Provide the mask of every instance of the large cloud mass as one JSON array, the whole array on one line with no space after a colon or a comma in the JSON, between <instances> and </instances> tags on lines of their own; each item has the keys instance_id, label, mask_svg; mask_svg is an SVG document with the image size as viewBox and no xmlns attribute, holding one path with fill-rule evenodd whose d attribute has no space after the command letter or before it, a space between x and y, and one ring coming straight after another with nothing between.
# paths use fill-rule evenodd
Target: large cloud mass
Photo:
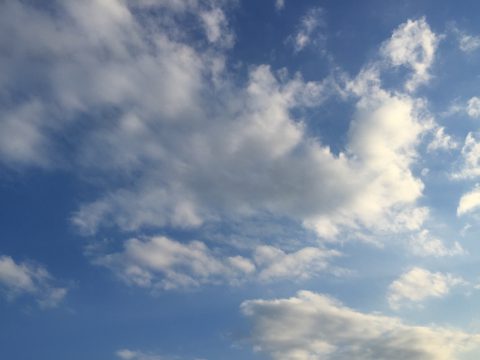
<instances>
[{"instance_id":1,"label":"large cloud mass","mask_svg":"<svg viewBox=\"0 0 480 360\"><path fill-rule=\"evenodd\" d=\"M460 359L462 353L480 349L480 336L470 334L457 330L433 326L416 326L405 324L400 319L369 313L363 313L352 309L327 296L306 291L301 291L294 297L286 299L268 300L253 300L244 302L241 307L243 312L253 323L252 340L258 350L266 353L276 360L307 360L322 359L342 360L357 359L366 360L393 359L430 360L447 360Z\"/></svg>"},{"instance_id":2,"label":"large cloud mass","mask_svg":"<svg viewBox=\"0 0 480 360\"><path fill-rule=\"evenodd\" d=\"M113 226L129 231L151 226L195 227L208 222L265 214L290 218L314 230L322 237L334 237L344 228L390 231L419 228L422 221L415 203L422 192L423 184L411 171L418 144L430 121L423 101L401 93L382 89L379 73L368 69L388 71L390 66L405 65L412 70L414 83L425 82L435 51L436 37L423 19L406 23L383 45L381 62L367 65L360 75L343 85L332 76L318 82L306 82L300 75L280 76L266 64L251 68L246 81L236 81L228 67L228 48L234 42L225 13L230 6L228 2L126 2L118 0L90 0L86 2L66 1L59 4L59 11L50 12L16 0L1 4L1 46L6 49L1 56L2 111L6 114L0 123L1 134L0 159L7 164L54 166L73 160L75 171L98 174L108 189L96 199L81 206L72 219L85 233L94 233L103 226ZM348 141L343 151L335 153L308 131L301 118L293 115L296 109L321 105L327 97L340 93L350 95L358 104L347 135ZM202 41L192 42L188 29L182 30L175 21L188 13L196 20L192 27L205 34ZM74 153L71 159L61 159L56 150L65 143ZM156 7L161 7L154 21L149 15ZM402 43L412 44L403 51Z\"/></svg>"}]
</instances>

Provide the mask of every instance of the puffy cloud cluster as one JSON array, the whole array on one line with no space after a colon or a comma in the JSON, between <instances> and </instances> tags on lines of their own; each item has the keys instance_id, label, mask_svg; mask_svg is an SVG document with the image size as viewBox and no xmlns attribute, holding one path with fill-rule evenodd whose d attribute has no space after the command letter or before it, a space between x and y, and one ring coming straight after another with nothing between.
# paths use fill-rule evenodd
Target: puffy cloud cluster
<instances>
[{"instance_id":1,"label":"puffy cloud cluster","mask_svg":"<svg viewBox=\"0 0 480 360\"><path fill-rule=\"evenodd\" d=\"M464 279L451 275L453 274L433 273L423 268L415 267L403 274L389 286L388 302L393 309L398 309L403 306L417 304L427 299L444 297L450 292L451 288L465 283Z\"/></svg>"},{"instance_id":2,"label":"puffy cloud cluster","mask_svg":"<svg viewBox=\"0 0 480 360\"><path fill-rule=\"evenodd\" d=\"M237 255L231 256L226 255L219 249L211 250L201 241L194 241L186 244L160 236L144 240L132 239L126 241L122 252L105 255L92 253L95 263L108 267L129 284L149 288L155 291L183 288L192 288L202 284L238 284L247 280L264 282L281 279L303 280L320 273L330 271L330 260L340 255L337 251L309 247L288 253L272 246L258 246L249 257Z\"/></svg>"},{"instance_id":3,"label":"puffy cloud cluster","mask_svg":"<svg viewBox=\"0 0 480 360\"><path fill-rule=\"evenodd\" d=\"M67 288L63 287L57 287L54 285L55 281L48 271L42 266L25 262L21 263L17 263L9 256L4 255L0 257L0 290L6 295L7 299L12 300L18 297L27 295L34 297L36 301L41 308L50 308L55 307L63 300L67 293Z\"/></svg>"},{"instance_id":4,"label":"puffy cloud cluster","mask_svg":"<svg viewBox=\"0 0 480 360\"><path fill-rule=\"evenodd\" d=\"M49 12L24 2L14 1L1 4L0 45L7 50L1 56L2 113L7 114L0 123L2 161L42 165L62 163L58 149L67 141L75 173L98 175L105 187L103 195L81 206L73 216L73 222L85 233L93 234L104 226L114 226L130 232L147 227L189 227L264 214L275 217L286 217L315 230L320 237L333 238L344 229L383 231L413 230L419 228L426 212L416 205L424 184L410 171L416 157L416 147L430 122L424 102L409 95L382 89L379 72L364 80L369 66L388 71L390 66L406 65L412 72L411 84L426 82L438 39L423 19L408 22L398 28L381 49L390 64L370 64L343 88L332 76L318 82L307 82L300 75L278 76L267 64L252 68L245 83L234 81L227 65L225 48L232 44L225 9L229 1L209 2L90 0L86 2L67 1L56 4L58 12ZM307 129L294 110L321 105L325 99L340 92L357 100L356 111L347 134L348 141L343 152L334 153ZM177 23L187 13L196 21L192 27L205 34L202 42ZM317 26L318 14L304 21L307 30ZM8 94L25 94L17 102Z\"/></svg>"},{"instance_id":5,"label":"puffy cloud cluster","mask_svg":"<svg viewBox=\"0 0 480 360\"><path fill-rule=\"evenodd\" d=\"M444 328L437 326L421 326L409 325L396 318L356 311L325 295L305 291L301 291L294 297L285 299L265 300L252 300L244 302L241 306L242 312L254 323L251 338L257 351L266 353L276 360L311 360L315 359L336 360L358 359L365 360L380 359L445 360L460 359L465 352L480 349L480 335L469 334L458 330Z\"/></svg>"}]
</instances>

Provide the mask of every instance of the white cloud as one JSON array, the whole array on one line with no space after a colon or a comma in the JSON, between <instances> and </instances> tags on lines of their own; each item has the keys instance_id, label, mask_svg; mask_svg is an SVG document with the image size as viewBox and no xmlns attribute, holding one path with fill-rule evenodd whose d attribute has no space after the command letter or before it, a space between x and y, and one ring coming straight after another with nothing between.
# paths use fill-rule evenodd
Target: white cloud
<instances>
[{"instance_id":1,"label":"white cloud","mask_svg":"<svg viewBox=\"0 0 480 360\"><path fill-rule=\"evenodd\" d=\"M115 192L90 204L84 205L74 217L74 222L88 232L95 232L99 225L113 223L126 230L134 230L146 225L161 226L168 224L176 226L195 226L223 215L248 216L264 212L292 217L317 230L322 237L338 233L339 227L379 227L386 231L401 228L397 218L416 213L414 203L422 192L423 184L413 176L409 168L415 158L417 144L422 133L428 128L429 120L422 115L424 104L407 96L394 95L380 89L363 95L357 106L357 114L349 132L348 152L336 155L306 134L302 124L291 117L289 110L324 97L321 84L306 83L299 77L280 84L266 65L252 71L248 85L233 97L241 101L232 103L235 115L213 119L191 133L164 132L137 130L133 133L115 129L91 144L90 149L102 149L111 137L116 140L104 155L112 159L101 163L108 166L124 159L123 154L128 148L128 158L117 166L134 166L137 161L144 166L136 187ZM410 226L415 223L404 218L403 225ZM95 152L97 162L103 154Z\"/></svg>"},{"instance_id":2,"label":"white cloud","mask_svg":"<svg viewBox=\"0 0 480 360\"><path fill-rule=\"evenodd\" d=\"M144 353L144 352L126 349L121 349L116 352L116 356L121 359L124 360L164 360L165 358L159 355L148 353Z\"/></svg>"},{"instance_id":3,"label":"white cloud","mask_svg":"<svg viewBox=\"0 0 480 360\"><path fill-rule=\"evenodd\" d=\"M48 156L51 155L48 146L48 124L42 122L45 110L42 103L34 100L4 111L0 123L0 158L9 164L16 163L27 165L34 163L43 166L48 166Z\"/></svg>"},{"instance_id":4,"label":"white cloud","mask_svg":"<svg viewBox=\"0 0 480 360\"><path fill-rule=\"evenodd\" d=\"M474 187L476 188L469 192L462 195L459 202L457 209L457 215L460 216L472 212L476 210L480 207L480 187Z\"/></svg>"},{"instance_id":5,"label":"white cloud","mask_svg":"<svg viewBox=\"0 0 480 360\"><path fill-rule=\"evenodd\" d=\"M317 30L324 26L324 19L323 10L320 8L312 8L302 17L296 33L292 37L293 44L295 52L299 52L312 43L315 44L321 37Z\"/></svg>"},{"instance_id":6,"label":"white cloud","mask_svg":"<svg viewBox=\"0 0 480 360\"><path fill-rule=\"evenodd\" d=\"M133 239L126 241L122 252L105 255L101 253L91 253L96 264L107 266L126 282L133 285L149 288L155 291L182 288L193 288L202 284L238 284L242 282L259 280L265 282L279 279L304 280L321 273L330 271L330 261L341 254L336 251L310 247L304 248L297 251L288 253L272 246L257 246L249 257L237 255L233 256L226 255L225 251L209 249L203 242L195 241L186 244L161 236L143 240Z\"/></svg>"},{"instance_id":7,"label":"white cloud","mask_svg":"<svg viewBox=\"0 0 480 360\"><path fill-rule=\"evenodd\" d=\"M275 0L275 7L277 11L281 10L285 8L285 0Z\"/></svg>"},{"instance_id":8,"label":"white cloud","mask_svg":"<svg viewBox=\"0 0 480 360\"><path fill-rule=\"evenodd\" d=\"M439 127L434 130L434 136L433 140L429 143L427 147L427 151L446 150L450 150L458 148L458 143L453 140L451 136L445 133L445 127Z\"/></svg>"},{"instance_id":9,"label":"white cloud","mask_svg":"<svg viewBox=\"0 0 480 360\"><path fill-rule=\"evenodd\" d=\"M478 138L478 134L476 133L469 132L465 139L464 145L461 150L462 160L463 164L460 170L452 175L454 179L455 178L461 179L466 178L474 178L480 176L480 143L477 138Z\"/></svg>"},{"instance_id":10,"label":"white cloud","mask_svg":"<svg viewBox=\"0 0 480 360\"><path fill-rule=\"evenodd\" d=\"M349 308L327 296L306 291L301 291L294 297L286 299L264 300L253 300L242 303L241 310L254 323L251 338L256 350L267 353L274 360L311 360L315 359L336 360L371 360L376 359L447 360L458 359L463 353L480 348L480 336L466 333L459 330L449 329L436 326L416 326L405 324L400 319L375 314L363 313Z\"/></svg>"},{"instance_id":11,"label":"white cloud","mask_svg":"<svg viewBox=\"0 0 480 360\"><path fill-rule=\"evenodd\" d=\"M417 20L409 20L397 28L390 39L383 45L382 50L383 55L390 61L393 66L405 66L413 70L413 74L405 84L405 88L409 91L413 91L420 85L426 82L430 79L429 69L433 63L436 49L439 41L438 36L432 32L424 17Z\"/></svg>"},{"instance_id":12,"label":"white cloud","mask_svg":"<svg viewBox=\"0 0 480 360\"><path fill-rule=\"evenodd\" d=\"M473 97L469 99L467 103L467 108L466 110L468 115L473 118L479 118L480 116L480 98L478 97Z\"/></svg>"},{"instance_id":13,"label":"white cloud","mask_svg":"<svg viewBox=\"0 0 480 360\"><path fill-rule=\"evenodd\" d=\"M466 283L462 278L453 276L452 274L434 273L419 267L415 267L403 274L389 286L388 300L389 304L392 309L398 309L403 306L407 306L419 303L431 298L438 298L446 296L453 287Z\"/></svg>"},{"instance_id":14,"label":"white cloud","mask_svg":"<svg viewBox=\"0 0 480 360\"><path fill-rule=\"evenodd\" d=\"M412 237L409 243L409 248L411 252L415 255L424 257L431 256L436 257L440 257L462 255L466 254L466 252L463 248L459 242L455 241L452 247L448 248L443 241L431 235L428 230L423 230L418 233Z\"/></svg>"},{"instance_id":15,"label":"white cloud","mask_svg":"<svg viewBox=\"0 0 480 360\"><path fill-rule=\"evenodd\" d=\"M425 103L408 95L382 89L379 75L372 71L367 91L360 85L368 71L364 69L347 90L341 88L333 75L320 82L306 82L298 74L277 78L268 65L252 67L246 83L231 82L224 51L214 44L228 22L223 8L192 2L182 7L178 1L142 2L132 11L131 2L91 0L87 3L70 1L60 3L61 11L49 13L16 1L0 4L0 44L20 44L2 55L2 86L22 93L27 86L42 110L33 120L22 120L20 129L31 129L36 135L21 141L32 146L25 154L44 157L42 150L51 142L50 129L57 135L67 126L83 120L81 135L66 138L72 151L73 170L83 175L98 175L105 187L98 198L82 205L73 216L73 222L86 233L94 234L102 226L115 226L121 230L134 231L146 227L192 227L267 214L274 218L286 217L317 231L319 236L334 237L346 229L392 232L419 228L417 199L421 196L423 184L410 170L418 155L416 147L429 124ZM347 143L344 150L337 154L310 133L295 110L319 105L330 96L349 92L357 101L355 116L346 135ZM384 46L394 66L405 64L424 80L433 56L436 38L423 19L403 24ZM195 45L170 11L191 11L197 27L206 26L207 36L213 43L207 50ZM302 22L307 32L320 26L321 10L313 9ZM164 7L153 26L146 20L155 5ZM416 44L404 53L398 49L404 40ZM16 131L10 130L0 135L12 139ZM14 74L26 74L22 84Z\"/></svg>"},{"instance_id":16,"label":"white cloud","mask_svg":"<svg viewBox=\"0 0 480 360\"><path fill-rule=\"evenodd\" d=\"M274 247L265 245L255 248L254 260L259 270L258 279L262 281L267 281L278 278L297 279L302 280L307 279L319 273L327 271L330 266L330 262L333 257L341 255L337 252L332 250L328 251L319 248L309 247L301 249L296 252L288 253Z\"/></svg>"},{"instance_id":17,"label":"white cloud","mask_svg":"<svg viewBox=\"0 0 480 360\"><path fill-rule=\"evenodd\" d=\"M207 37L208 41L212 43L216 43L222 46L229 47L233 46L234 40L234 34L230 31L228 21L223 11L219 8L215 8L207 11L202 11L200 15Z\"/></svg>"},{"instance_id":18,"label":"white cloud","mask_svg":"<svg viewBox=\"0 0 480 360\"><path fill-rule=\"evenodd\" d=\"M56 287L52 284L56 282L46 269L39 265L25 263L16 263L11 257L2 255L0 258L0 288L5 294L10 301L20 296L28 295L34 297L39 306L43 308L52 308L58 306L67 293L67 288Z\"/></svg>"},{"instance_id":19,"label":"white cloud","mask_svg":"<svg viewBox=\"0 0 480 360\"><path fill-rule=\"evenodd\" d=\"M467 53L473 52L473 51L477 50L480 46L480 36L476 36L457 31L458 33L459 46L461 50Z\"/></svg>"}]
</instances>

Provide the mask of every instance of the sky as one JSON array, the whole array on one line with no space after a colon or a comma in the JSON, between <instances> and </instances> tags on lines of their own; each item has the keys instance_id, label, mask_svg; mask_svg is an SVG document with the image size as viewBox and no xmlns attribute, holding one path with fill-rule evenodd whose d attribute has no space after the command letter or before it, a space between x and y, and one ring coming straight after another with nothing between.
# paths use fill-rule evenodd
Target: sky
<instances>
[{"instance_id":1,"label":"sky","mask_svg":"<svg viewBox=\"0 0 480 360\"><path fill-rule=\"evenodd\" d=\"M416 0L323 0L8 0L0 1L0 358L48 360L342 360L353 359L472 360L480 357L480 91L480 30L478 1Z\"/></svg>"}]
</instances>

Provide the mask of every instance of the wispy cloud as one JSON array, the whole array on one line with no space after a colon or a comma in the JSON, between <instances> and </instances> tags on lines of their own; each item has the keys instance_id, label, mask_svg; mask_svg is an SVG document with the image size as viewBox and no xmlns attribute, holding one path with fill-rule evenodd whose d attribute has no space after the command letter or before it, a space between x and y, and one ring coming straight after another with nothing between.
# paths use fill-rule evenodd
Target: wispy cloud
<instances>
[{"instance_id":1,"label":"wispy cloud","mask_svg":"<svg viewBox=\"0 0 480 360\"><path fill-rule=\"evenodd\" d=\"M2 290L9 300L13 301L15 299L22 296L29 296L33 297L41 308L52 308L57 306L62 302L68 291L66 287L58 287L54 285L57 282L43 266L32 263L23 262L18 264L9 256L4 255L0 257L0 290Z\"/></svg>"}]
</instances>

